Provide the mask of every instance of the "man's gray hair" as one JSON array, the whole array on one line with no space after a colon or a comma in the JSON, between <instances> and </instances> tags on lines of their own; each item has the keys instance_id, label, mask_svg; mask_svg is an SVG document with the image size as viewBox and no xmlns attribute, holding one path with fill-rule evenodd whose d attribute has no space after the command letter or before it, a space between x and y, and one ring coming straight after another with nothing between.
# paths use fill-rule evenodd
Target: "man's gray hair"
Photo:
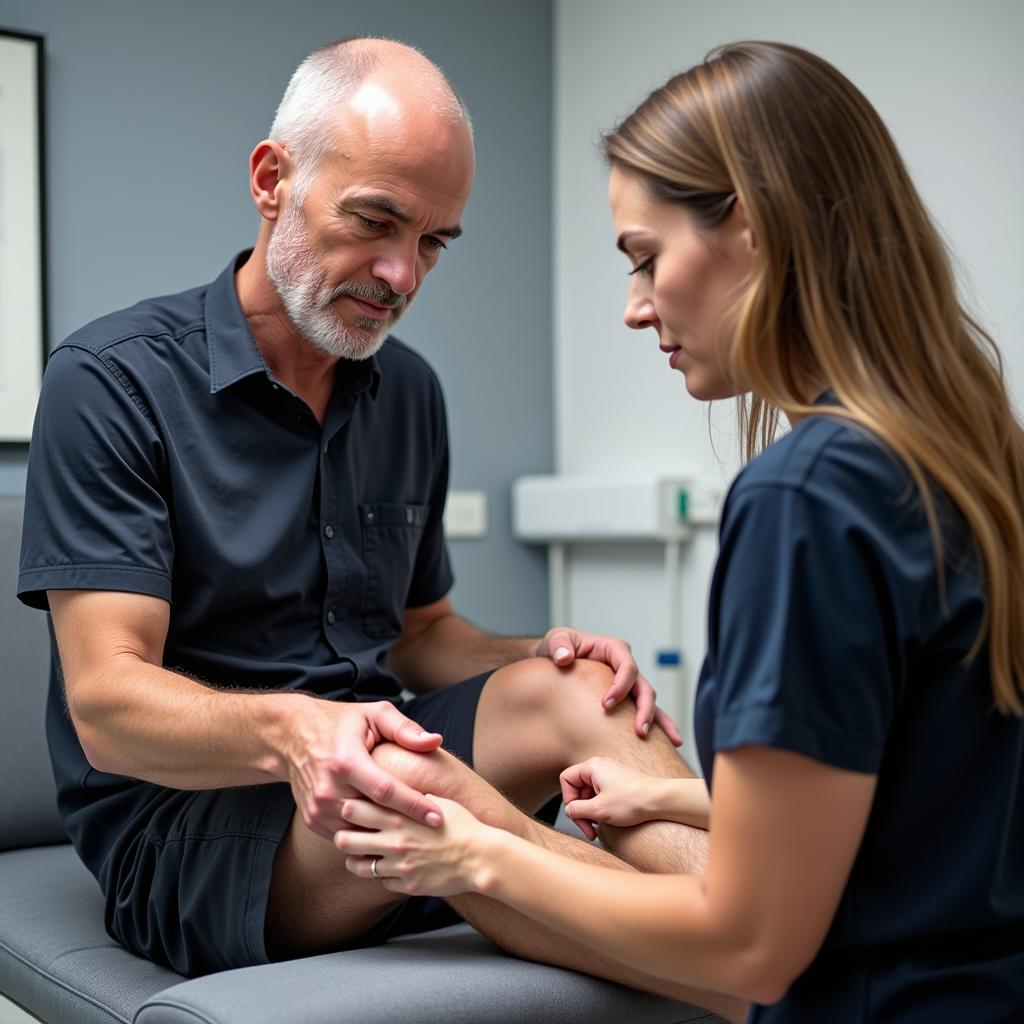
<instances>
[{"instance_id":1,"label":"man's gray hair","mask_svg":"<svg viewBox=\"0 0 1024 1024\"><path fill-rule=\"evenodd\" d=\"M462 121L472 133L471 121L465 105L442 73L416 48L390 40L354 37L329 44L313 52L303 61L292 75L271 125L269 137L287 147L296 165L296 180L291 196L300 203L314 178L322 159L334 146L335 134L333 126L337 119L338 109L358 88L363 81L386 62L388 48L401 47L422 58L413 72L423 79L424 91L433 98L440 113L451 125Z\"/></svg>"}]
</instances>

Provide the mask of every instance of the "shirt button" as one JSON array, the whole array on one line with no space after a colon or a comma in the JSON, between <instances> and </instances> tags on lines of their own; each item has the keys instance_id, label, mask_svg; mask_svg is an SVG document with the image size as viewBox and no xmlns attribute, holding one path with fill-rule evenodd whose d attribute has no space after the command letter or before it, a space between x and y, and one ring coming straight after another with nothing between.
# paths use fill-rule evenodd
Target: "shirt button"
<instances>
[{"instance_id":1,"label":"shirt button","mask_svg":"<svg viewBox=\"0 0 1024 1024\"><path fill-rule=\"evenodd\" d=\"M332 539L334 535L334 528L330 525L324 526L324 534L327 539Z\"/></svg>"},{"instance_id":2,"label":"shirt button","mask_svg":"<svg viewBox=\"0 0 1024 1024\"><path fill-rule=\"evenodd\" d=\"M329 610L326 617L328 624L333 625L336 621L336 616L334 610Z\"/></svg>"}]
</instances>

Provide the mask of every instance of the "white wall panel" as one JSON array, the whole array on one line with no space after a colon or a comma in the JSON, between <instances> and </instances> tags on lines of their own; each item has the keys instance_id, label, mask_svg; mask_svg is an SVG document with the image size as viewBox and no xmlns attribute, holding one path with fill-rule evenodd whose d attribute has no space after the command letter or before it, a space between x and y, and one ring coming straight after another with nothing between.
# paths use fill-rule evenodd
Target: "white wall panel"
<instances>
[{"instance_id":1,"label":"white wall panel","mask_svg":"<svg viewBox=\"0 0 1024 1024\"><path fill-rule=\"evenodd\" d=\"M708 414L685 393L681 376L668 370L653 332L633 333L621 325L627 263L614 249L604 170L596 149L600 134L673 73L697 61L714 45L742 38L775 39L811 48L838 66L861 88L887 121L935 217L959 255L968 300L994 332L1005 355L1020 408L1024 406L1024 191L1020 186L1024 154L1024 61L1024 5L1015 0L982 0L970 4L927 0L865 0L855 5L827 0L684 2L680 0L555 0L555 287L556 465L559 473L661 472L729 479L737 466L732 406L724 402L714 415L715 444L710 443ZM646 669L651 667L660 632L661 580L657 555L615 556L589 549L575 553L570 591L576 620L582 625L599 624L631 638ZM704 612L713 541L705 535L684 562L685 653L692 673L703 652ZM669 706L684 708L689 697L681 693L669 696Z\"/></svg>"}]
</instances>

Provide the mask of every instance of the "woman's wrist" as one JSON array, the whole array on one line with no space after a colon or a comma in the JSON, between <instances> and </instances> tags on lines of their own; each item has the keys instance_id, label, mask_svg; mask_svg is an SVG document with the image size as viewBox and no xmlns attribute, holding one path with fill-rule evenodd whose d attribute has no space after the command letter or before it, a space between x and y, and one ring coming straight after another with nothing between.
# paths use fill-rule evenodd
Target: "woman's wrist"
<instances>
[{"instance_id":1,"label":"woman's wrist","mask_svg":"<svg viewBox=\"0 0 1024 1024\"><path fill-rule=\"evenodd\" d=\"M657 777L651 777L641 811L646 821L657 820L674 820L675 812L679 802L679 797L675 787L676 779Z\"/></svg>"},{"instance_id":2,"label":"woman's wrist","mask_svg":"<svg viewBox=\"0 0 1024 1024\"><path fill-rule=\"evenodd\" d=\"M508 875L510 862L514 859L514 847L516 843L528 843L508 831L490 826L484 826L483 831L474 840L471 854L473 861L469 879L473 892L496 897L502 880Z\"/></svg>"},{"instance_id":3,"label":"woman's wrist","mask_svg":"<svg viewBox=\"0 0 1024 1024\"><path fill-rule=\"evenodd\" d=\"M688 825L706 830L708 825L710 801L704 781L697 778L664 780L669 784L662 798L666 801L666 806L671 808L671 819Z\"/></svg>"}]
</instances>

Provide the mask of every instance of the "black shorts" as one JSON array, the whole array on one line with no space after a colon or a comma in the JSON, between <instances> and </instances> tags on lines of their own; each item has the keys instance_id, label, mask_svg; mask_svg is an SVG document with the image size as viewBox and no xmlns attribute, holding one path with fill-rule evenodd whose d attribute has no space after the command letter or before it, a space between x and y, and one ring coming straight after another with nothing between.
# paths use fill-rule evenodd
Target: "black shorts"
<instances>
[{"instance_id":1,"label":"black shorts","mask_svg":"<svg viewBox=\"0 0 1024 1024\"><path fill-rule=\"evenodd\" d=\"M289 785L282 783L206 791L177 791L154 786L145 828L125 845L118 864L112 868L106 903L107 928L114 937L131 950L189 976L266 963L264 927L273 863L278 847L294 817L295 807ZM428 730L443 734L444 748L471 766L476 706L490 672L399 705L402 712ZM414 898L389 911L376 926L349 946L373 945L395 935L444 927L460 919L442 899Z\"/></svg>"}]
</instances>

